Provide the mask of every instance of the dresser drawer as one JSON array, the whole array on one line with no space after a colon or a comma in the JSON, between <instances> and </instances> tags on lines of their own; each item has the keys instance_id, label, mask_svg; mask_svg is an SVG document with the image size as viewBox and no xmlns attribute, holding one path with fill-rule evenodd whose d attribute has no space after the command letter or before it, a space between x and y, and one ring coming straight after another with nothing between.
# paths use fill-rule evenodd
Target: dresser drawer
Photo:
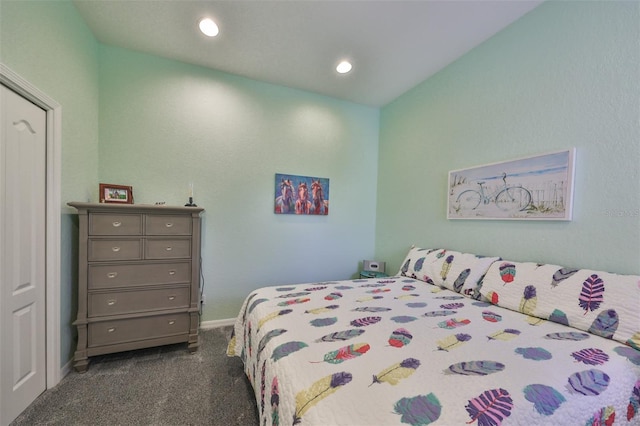
<instances>
[{"instance_id":1,"label":"dresser drawer","mask_svg":"<svg viewBox=\"0 0 640 426\"><path fill-rule=\"evenodd\" d=\"M190 292L188 287L176 287L174 288L166 288L146 290L137 290L133 291L89 293L88 313L88 317L93 317L106 316L166 309L187 308L190 303Z\"/></svg>"},{"instance_id":2,"label":"dresser drawer","mask_svg":"<svg viewBox=\"0 0 640 426\"><path fill-rule=\"evenodd\" d=\"M126 287L157 284L167 284L186 283L191 282L191 262L173 262L171 263L127 264L113 264L109 265L95 264L90 264L88 268L88 289Z\"/></svg>"},{"instance_id":3,"label":"dresser drawer","mask_svg":"<svg viewBox=\"0 0 640 426\"><path fill-rule=\"evenodd\" d=\"M191 217L187 216L157 215L146 215L145 234L148 235L191 235L192 231L192 222Z\"/></svg>"},{"instance_id":4,"label":"dresser drawer","mask_svg":"<svg viewBox=\"0 0 640 426\"><path fill-rule=\"evenodd\" d=\"M147 239L145 246L145 259L161 259L184 258L191 258L191 238L182 238L180 239Z\"/></svg>"},{"instance_id":5,"label":"dresser drawer","mask_svg":"<svg viewBox=\"0 0 640 426\"><path fill-rule=\"evenodd\" d=\"M142 215L138 214L106 214L94 213L89 215L89 235L142 235Z\"/></svg>"},{"instance_id":6,"label":"dresser drawer","mask_svg":"<svg viewBox=\"0 0 640 426\"><path fill-rule=\"evenodd\" d=\"M138 260L142 259L142 241L139 239L117 239L101 240L89 239L88 244L88 261L131 260Z\"/></svg>"},{"instance_id":7,"label":"dresser drawer","mask_svg":"<svg viewBox=\"0 0 640 426\"><path fill-rule=\"evenodd\" d=\"M161 337L189 333L189 313L181 313L172 315L163 315L128 319L108 321L92 323L88 324L88 347L92 347Z\"/></svg>"}]
</instances>

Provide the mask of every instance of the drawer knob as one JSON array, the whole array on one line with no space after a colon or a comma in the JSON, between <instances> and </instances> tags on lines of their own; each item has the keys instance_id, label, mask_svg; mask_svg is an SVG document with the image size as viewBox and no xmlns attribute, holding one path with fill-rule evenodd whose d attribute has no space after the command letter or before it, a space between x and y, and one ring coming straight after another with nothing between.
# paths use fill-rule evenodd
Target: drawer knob
<instances>
[{"instance_id":1,"label":"drawer knob","mask_svg":"<svg viewBox=\"0 0 640 426\"><path fill-rule=\"evenodd\" d=\"M173 325L175 324L175 320L169 320L168 323L169 325Z\"/></svg>"},{"instance_id":2,"label":"drawer knob","mask_svg":"<svg viewBox=\"0 0 640 426\"><path fill-rule=\"evenodd\" d=\"M164 225L168 228L169 228L173 227L173 223L169 222L168 222Z\"/></svg>"},{"instance_id":3,"label":"drawer knob","mask_svg":"<svg viewBox=\"0 0 640 426\"><path fill-rule=\"evenodd\" d=\"M176 270L169 270L169 275L174 275L176 274Z\"/></svg>"},{"instance_id":4,"label":"drawer knob","mask_svg":"<svg viewBox=\"0 0 640 426\"><path fill-rule=\"evenodd\" d=\"M116 300L112 299L110 300L108 300L107 303L108 306L112 306L116 304Z\"/></svg>"},{"instance_id":5,"label":"drawer knob","mask_svg":"<svg viewBox=\"0 0 640 426\"><path fill-rule=\"evenodd\" d=\"M110 327L112 328L108 328L107 331L110 333L112 333L116 331L116 328L114 327Z\"/></svg>"},{"instance_id":6,"label":"drawer knob","mask_svg":"<svg viewBox=\"0 0 640 426\"><path fill-rule=\"evenodd\" d=\"M172 247L170 246L168 247L166 247L166 251L172 251Z\"/></svg>"},{"instance_id":7,"label":"drawer knob","mask_svg":"<svg viewBox=\"0 0 640 426\"><path fill-rule=\"evenodd\" d=\"M109 272L108 274L107 272L107 277L110 279L116 278L118 274L117 272Z\"/></svg>"},{"instance_id":8,"label":"drawer knob","mask_svg":"<svg viewBox=\"0 0 640 426\"><path fill-rule=\"evenodd\" d=\"M115 221L111 224L115 227L120 227L122 223L119 221Z\"/></svg>"},{"instance_id":9,"label":"drawer knob","mask_svg":"<svg viewBox=\"0 0 640 426\"><path fill-rule=\"evenodd\" d=\"M175 296L171 295L172 296L168 296L168 299L172 301L175 300Z\"/></svg>"},{"instance_id":10,"label":"drawer knob","mask_svg":"<svg viewBox=\"0 0 640 426\"><path fill-rule=\"evenodd\" d=\"M113 246L115 247L112 247L112 251L114 252L118 252L122 249L121 248L117 246Z\"/></svg>"}]
</instances>

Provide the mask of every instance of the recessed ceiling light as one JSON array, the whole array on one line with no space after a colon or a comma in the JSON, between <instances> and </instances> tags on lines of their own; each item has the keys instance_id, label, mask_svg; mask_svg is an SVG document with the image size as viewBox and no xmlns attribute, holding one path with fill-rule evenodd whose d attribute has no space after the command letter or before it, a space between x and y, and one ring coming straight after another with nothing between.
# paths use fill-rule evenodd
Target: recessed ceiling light
<instances>
[{"instance_id":1,"label":"recessed ceiling light","mask_svg":"<svg viewBox=\"0 0 640 426\"><path fill-rule=\"evenodd\" d=\"M219 31L219 29L217 25L212 19L208 18L203 18L199 23L199 27L201 32L206 35L210 37L214 37L218 35Z\"/></svg>"},{"instance_id":2,"label":"recessed ceiling light","mask_svg":"<svg viewBox=\"0 0 640 426\"><path fill-rule=\"evenodd\" d=\"M352 64L348 61L347 62L346 60L341 62L337 65L336 70L338 73L343 74L350 72L352 68Z\"/></svg>"}]
</instances>

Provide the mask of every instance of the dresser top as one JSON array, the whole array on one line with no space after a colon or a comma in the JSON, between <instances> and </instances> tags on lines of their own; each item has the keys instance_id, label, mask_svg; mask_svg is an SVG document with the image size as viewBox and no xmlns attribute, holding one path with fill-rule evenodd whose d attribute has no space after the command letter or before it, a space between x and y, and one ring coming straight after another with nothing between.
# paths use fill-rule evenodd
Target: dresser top
<instances>
[{"instance_id":1,"label":"dresser top","mask_svg":"<svg viewBox=\"0 0 640 426\"><path fill-rule=\"evenodd\" d=\"M176 206L141 204L128 204L106 203L67 202L67 205L75 208L80 212L116 212L139 213L172 214L198 214L204 210L204 208L198 207Z\"/></svg>"}]
</instances>

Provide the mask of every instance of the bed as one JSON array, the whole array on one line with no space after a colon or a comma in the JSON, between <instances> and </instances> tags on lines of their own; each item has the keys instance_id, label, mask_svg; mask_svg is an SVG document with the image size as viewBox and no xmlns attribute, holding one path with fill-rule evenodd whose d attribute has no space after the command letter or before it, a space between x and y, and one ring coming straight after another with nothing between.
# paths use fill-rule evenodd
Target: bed
<instances>
[{"instance_id":1,"label":"bed","mask_svg":"<svg viewBox=\"0 0 640 426\"><path fill-rule=\"evenodd\" d=\"M640 277L484 257L442 249L411 248L396 277L323 282L260 288L247 296L238 315L227 355L240 357L255 392L261 425L433 425L640 425Z\"/></svg>"}]
</instances>

